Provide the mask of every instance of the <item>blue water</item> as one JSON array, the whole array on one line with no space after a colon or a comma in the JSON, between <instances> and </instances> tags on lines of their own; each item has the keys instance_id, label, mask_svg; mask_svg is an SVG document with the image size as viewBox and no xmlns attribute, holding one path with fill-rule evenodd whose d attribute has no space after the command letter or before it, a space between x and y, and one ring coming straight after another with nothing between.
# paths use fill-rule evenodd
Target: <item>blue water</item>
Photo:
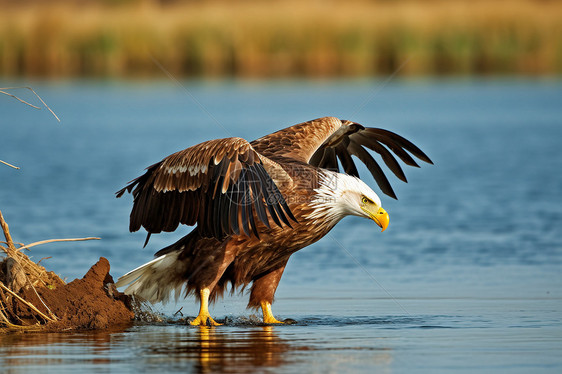
<instances>
[{"instance_id":1,"label":"blue water","mask_svg":"<svg viewBox=\"0 0 562 374\"><path fill-rule=\"evenodd\" d=\"M52 371L127 372L157 370L175 372L340 372L344 371L419 372L561 372L562 361L562 81L553 79L483 79L475 80L403 80L387 84L377 81L185 81L179 86L170 81L31 82L36 90L63 121L59 124L47 111L30 108L0 95L0 159L22 167L19 171L0 165L0 207L15 241L29 243L45 239L99 236L101 241L49 244L32 248L30 255L43 264L68 280L81 277L100 256L108 257L114 278L152 258L152 253L190 231L186 227L173 234L154 235L146 249L142 249L144 233L128 233L128 217L132 204L130 196L116 200L113 193L143 172L143 168L174 152L210 138L240 136L250 140L292 124L329 114L397 132L421 147L436 164L405 169L408 185L390 177L400 200L381 198L392 222L384 234L370 221L347 217L324 239L292 256L278 290L273 312L279 317L298 320L294 326L255 327L245 296L226 297L210 311L219 319L229 317L229 325L209 330L173 324L137 325L121 331L3 336L0 341L0 366L14 373L48 369ZM176 304L156 307L168 316L180 309L184 315L196 315L198 307L190 298ZM365 168L359 169L365 182L376 187ZM35 100L26 91L16 92L28 101Z\"/></svg>"}]
</instances>

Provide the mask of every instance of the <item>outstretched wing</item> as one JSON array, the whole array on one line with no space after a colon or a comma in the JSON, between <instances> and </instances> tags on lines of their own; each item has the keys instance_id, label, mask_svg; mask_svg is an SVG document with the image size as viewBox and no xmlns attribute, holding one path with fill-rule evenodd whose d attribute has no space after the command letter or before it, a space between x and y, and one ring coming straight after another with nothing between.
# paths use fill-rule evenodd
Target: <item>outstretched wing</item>
<instances>
[{"instance_id":1,"label":"outstretched wing","mask_svg":"<svg viewBox=\"0 0 562 374\"><path fill-rule=\"evenodd\" d=\"M127 191L133 193L134 203L130 218L130 231L137 231L143 226L149 234L164 231L174 231L180 224L197 225L202 235L219 239L231 234L259 235L254 217L254 211L261 222L270 227L268 214L277 225L290 225L289 219L296 221L276 183L267 170L275 170L275 175L288 177L278 165L257 153L245 139L233 137L208 141L175 153L148 168L145 174L133 180L125 187L116 193L119 198Z\"/></svg>"},{"instance_id":2,"label":"outstretched wing","mask_svg":"<svg viewBox=\"0 0 562 374\"><path fill-rule=\"evenodd\" d=\"M367 149L371 150L380 155L387 167L402 181L408 182L400 165L393 155L393 153L405 163L410 166L419 167L412 155L423 161L432 164L428 156L415 145L401 136L387 130L376 128L368 128L356 123L332 117L324 117L318 119L295 125L263 137L251 143L255 150L272 159L291 158L320 167L339 171L338 159L347 174L359 177L357 169L352 156L356 157L367 166L381 190L395 199L396 195L382 169Z\"/></svg>"}]
</instances>

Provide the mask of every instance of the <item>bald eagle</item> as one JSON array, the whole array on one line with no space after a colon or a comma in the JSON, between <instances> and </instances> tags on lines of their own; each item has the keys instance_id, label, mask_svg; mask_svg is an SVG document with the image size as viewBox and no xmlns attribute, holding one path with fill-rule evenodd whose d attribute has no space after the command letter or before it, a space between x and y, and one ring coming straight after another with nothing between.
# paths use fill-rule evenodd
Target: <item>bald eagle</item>
<instances>
[{"instance_id":1,"label":"bald eagle","mask_svg":"<svg viewBox=\"0 0 562 374\"><path fill-rule=\"evenodd\" d=\"M271 310L275 292L288 260L293 253L321 239L345 216L354 215L371 219L384 231L389 223L389 217L376 193L360 179L352 155L365 164L383 193L396 199L394 191L378 163L364 147L378 153L386 165L401 181L408 181L392 152L407 165L419 167L412 155L425 162L432 163L428 156L408 140L392 132L377 128L367 128L357 123L332 117L324 117L292 126L250 142L238 137L210 140L178 152L147 168L145 173L116 193L119 198L128 190L134 199L130 220L130 231L136 231L143 227L149 234L175 231L179 224L197 225L191 232L175 243L157 252L154 259L119 278L117 287L128 285L124 293L137 295L150 302L167 301L173 292L176 299L183 293L186 297L193 293L200 301L199 315L190 323L194 325L219 325L210 316L207 304L222 296L229 283L232 291L251 285L248 308L262 309L264 324L283 323L275 318ZM339 173L338 159L345 172Z\"/></svg>"}]
</instances>

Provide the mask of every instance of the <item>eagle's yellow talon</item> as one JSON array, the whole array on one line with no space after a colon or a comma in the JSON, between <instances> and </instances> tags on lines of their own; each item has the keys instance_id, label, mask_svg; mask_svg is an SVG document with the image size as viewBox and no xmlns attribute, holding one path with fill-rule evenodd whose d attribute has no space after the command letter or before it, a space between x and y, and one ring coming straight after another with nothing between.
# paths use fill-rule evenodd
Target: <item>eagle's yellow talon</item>
<instances>
[{"instance_id":1,"label":"eagle's yellow talon","mask_svg":"<svg viewBox=\"0 0 562 374\"><path fill-rule=\"evenodd\" d=\"M218 326L223 325L213 320L208 310L208 301L210 294L209 288L205 288L200 290L200 308L199 315L194 320L190 322L191 325L198 326L208 326L206 325L214 326Z\"/></svg>"},{"instance_id":2,"label":"eagle's yellow talon","mask_svg":"<svg viewBox=\"0 0 562 374\"><path fill-rule=\"evenodd\" d=\"M190 324L194 326L218 326L222 325L222 324L215 321L214 320L210 315L200 315L192 321L190 321Z\"/></svg>"},{"instance_id":3,"label":"eagle's yellow talon","mask_svg":"<svg viewBox=\"0 0 562 374\"><path fill-rule=\"evenodd\" d=\"M262 321L266 324L284 324L284 322L278 320L273 317L269 318L264 318L264 321Z\"/></svg>"},{"instance_id":4,"label":"eagle's yellow talon","mask_svg":"<svg viewBox=\"0 0 562 374\"><path fill-rule=\"evenodd\" d=\"M263 301L260 303L261 305L263 316L263 322L266 324L283 324L284 322L277 320L273 315L271 309L271 303L267 302L268 301Z\"/></svg>"}]
</instances>

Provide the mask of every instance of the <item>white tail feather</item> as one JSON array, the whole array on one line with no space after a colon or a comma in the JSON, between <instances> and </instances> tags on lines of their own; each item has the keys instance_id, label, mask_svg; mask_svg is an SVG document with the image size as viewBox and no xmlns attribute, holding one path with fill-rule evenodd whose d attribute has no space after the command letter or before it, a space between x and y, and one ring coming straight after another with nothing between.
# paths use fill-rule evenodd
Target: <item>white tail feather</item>
<instances>
[{"instance_id":1,"label":"white tail feather","mask_svg":"<svg viewBox=\"0 0 562 374\"><path fill-rule=\"evenodd\" d=\"M173 290L176 301L177 300L185 283L183 264L178 261L178 257L179 251L173 251L154 259L127 273L118 279L115 285L119 288L128 285L124 292L125 294L138 296L152 303L161 302L159 301L167 302Z\"/></svg>"}]
</instances>

